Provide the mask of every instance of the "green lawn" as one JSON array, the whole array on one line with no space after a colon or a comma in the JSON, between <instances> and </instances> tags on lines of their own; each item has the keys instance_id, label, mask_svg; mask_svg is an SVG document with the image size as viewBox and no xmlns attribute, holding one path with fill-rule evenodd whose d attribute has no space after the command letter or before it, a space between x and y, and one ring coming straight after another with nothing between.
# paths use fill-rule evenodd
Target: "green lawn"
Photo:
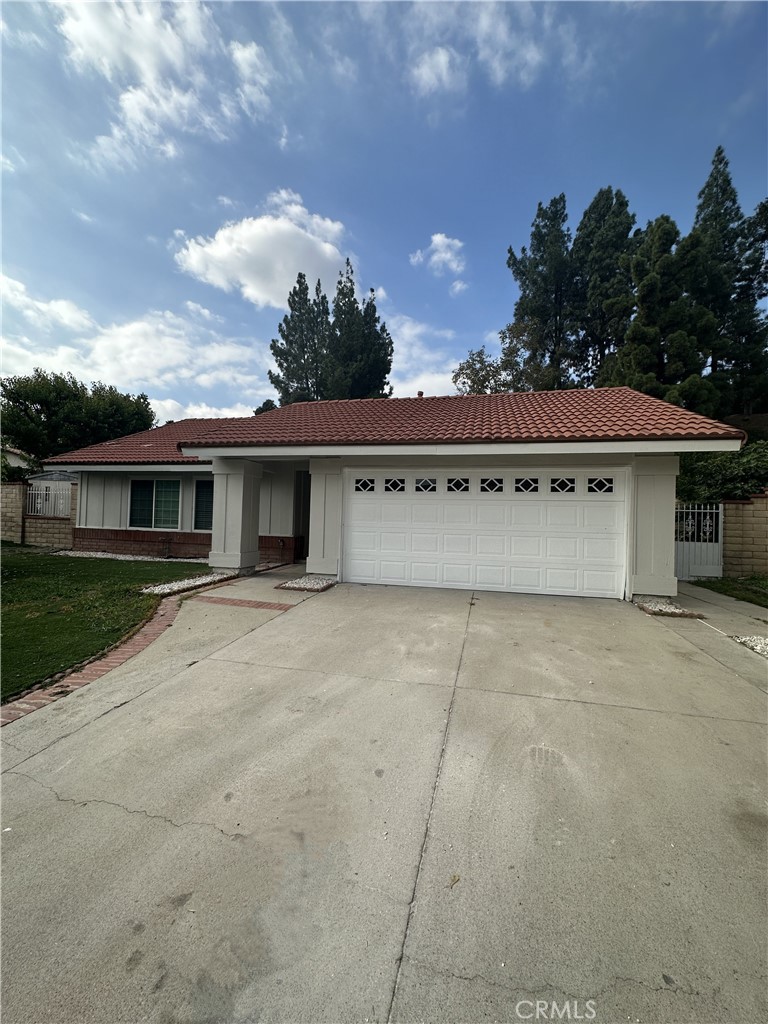
<instances>
[{"instance_id":1,"label":"green lawn","mask_svg":"<svg viewBox=\"0 0 768 1024\"><path fill-rule=\"evenodd\" d=\"M23 690L98 653L123 638L152 613L162 598L138 592L143 586L206 574L208 567L198 563L121 561L103 558L96 559L53 556L35 549L2 544L2 697L4 701Z\"/></svg>"},{"instance_id":2,"label":"green lawn","mask_svg":"<svg viewBox=\"0 0 768 1024\"><path fill-rule=\"evenodd\" d=\"M694 584L740 600L746 601L764 607L768 607L768 575L762 574L755 574L742 578L727 578L692 580Z\"/></svg>"}]
</instances>

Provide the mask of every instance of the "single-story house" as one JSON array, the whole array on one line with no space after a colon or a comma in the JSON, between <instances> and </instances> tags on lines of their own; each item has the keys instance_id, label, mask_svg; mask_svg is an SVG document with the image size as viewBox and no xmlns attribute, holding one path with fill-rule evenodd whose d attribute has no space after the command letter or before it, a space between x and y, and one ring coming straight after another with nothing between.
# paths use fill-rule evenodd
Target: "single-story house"
<instances>
[{"instance_id":1,"label":"single-story house","mask_svg":"<svg viewBox=\"0 0 768 1024\"><path fill-rule=\"evenodd\" d=\"M208 557L211 566L249 570L264 556L290 561L306 558L308 572L330 574L348 582L621 598L635 594L674 595L674 506L680 452L739 450L744 432L623 387L594 390L299 403L247 418L185 420L50 459L46 464L80 474L79 505L73 545L80 549Z\"/></svg>"}]
</instances>

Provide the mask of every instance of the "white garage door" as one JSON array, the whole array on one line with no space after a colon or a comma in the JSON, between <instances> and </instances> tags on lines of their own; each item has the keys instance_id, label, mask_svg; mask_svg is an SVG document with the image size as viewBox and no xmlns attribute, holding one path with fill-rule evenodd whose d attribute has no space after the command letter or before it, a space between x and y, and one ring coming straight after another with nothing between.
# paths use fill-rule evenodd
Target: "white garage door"
<instances>
[{"instance_id":1,"label":"white garage door","mask_svg":"<svg viewBox=\"0 0 768 1024\"><path fill-rule=\"evenodd\" d=\"M345 471L342 579L352 582L623 598L625 571L625 474L622 470L460 471L398 471L390 469Z\"/></svg>"}]
</instances>

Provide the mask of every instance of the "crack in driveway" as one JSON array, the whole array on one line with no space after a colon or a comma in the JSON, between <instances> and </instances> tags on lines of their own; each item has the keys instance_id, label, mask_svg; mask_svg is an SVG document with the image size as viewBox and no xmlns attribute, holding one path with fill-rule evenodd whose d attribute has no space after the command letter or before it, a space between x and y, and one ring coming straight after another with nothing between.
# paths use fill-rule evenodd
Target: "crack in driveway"
<instances>
[{"instance_id":1,"label":"crack in driveway","mask_svg":"<svg viewBox=\"0 0 768 1024\"><path fill-rule=\"evenodd\" d=\"M118 802L99 798L91 798L79 799L63 796L52 787L26 773L10 769L5 774L14 775L29 780L52 794L58 802L71 804L77 807L83 807L93 804L109 806L119 809L130 815L139 815L151 820L159 820L178 829L193 826L210 828L229 839L244 839L245 835L241 833L231 833L227 832L211 822L191 821L177 822L165 815L155 814L140 808L130 808Z\"/></svg>"}]
</instances>

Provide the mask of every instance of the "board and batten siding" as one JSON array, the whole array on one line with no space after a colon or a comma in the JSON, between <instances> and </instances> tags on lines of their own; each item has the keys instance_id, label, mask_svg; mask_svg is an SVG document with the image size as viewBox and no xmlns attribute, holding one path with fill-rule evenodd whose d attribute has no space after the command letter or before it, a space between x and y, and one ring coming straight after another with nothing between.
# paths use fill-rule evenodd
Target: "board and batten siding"
<instances>
[{"instance_id":1,"label":"board and batten siding","mask_svg":"<svg viewBox=\"0 0 768 1024\"><path fill-rule=\"evenodd\" d=\"M129 529L130 480L134 479L167 480L181 480L179 531L193 531L194 491L196 479L211 479L211 472L191 472L185 466L183 471L174 473L172 469L162 472L84 472L80 474L81 482L77 522L77 527L97 529ZM295 471L291 463L268 466L261 480L259 519L259 533L266 536L275 535L291 536L293 532Z\"/></svg>"}]
</instances>

